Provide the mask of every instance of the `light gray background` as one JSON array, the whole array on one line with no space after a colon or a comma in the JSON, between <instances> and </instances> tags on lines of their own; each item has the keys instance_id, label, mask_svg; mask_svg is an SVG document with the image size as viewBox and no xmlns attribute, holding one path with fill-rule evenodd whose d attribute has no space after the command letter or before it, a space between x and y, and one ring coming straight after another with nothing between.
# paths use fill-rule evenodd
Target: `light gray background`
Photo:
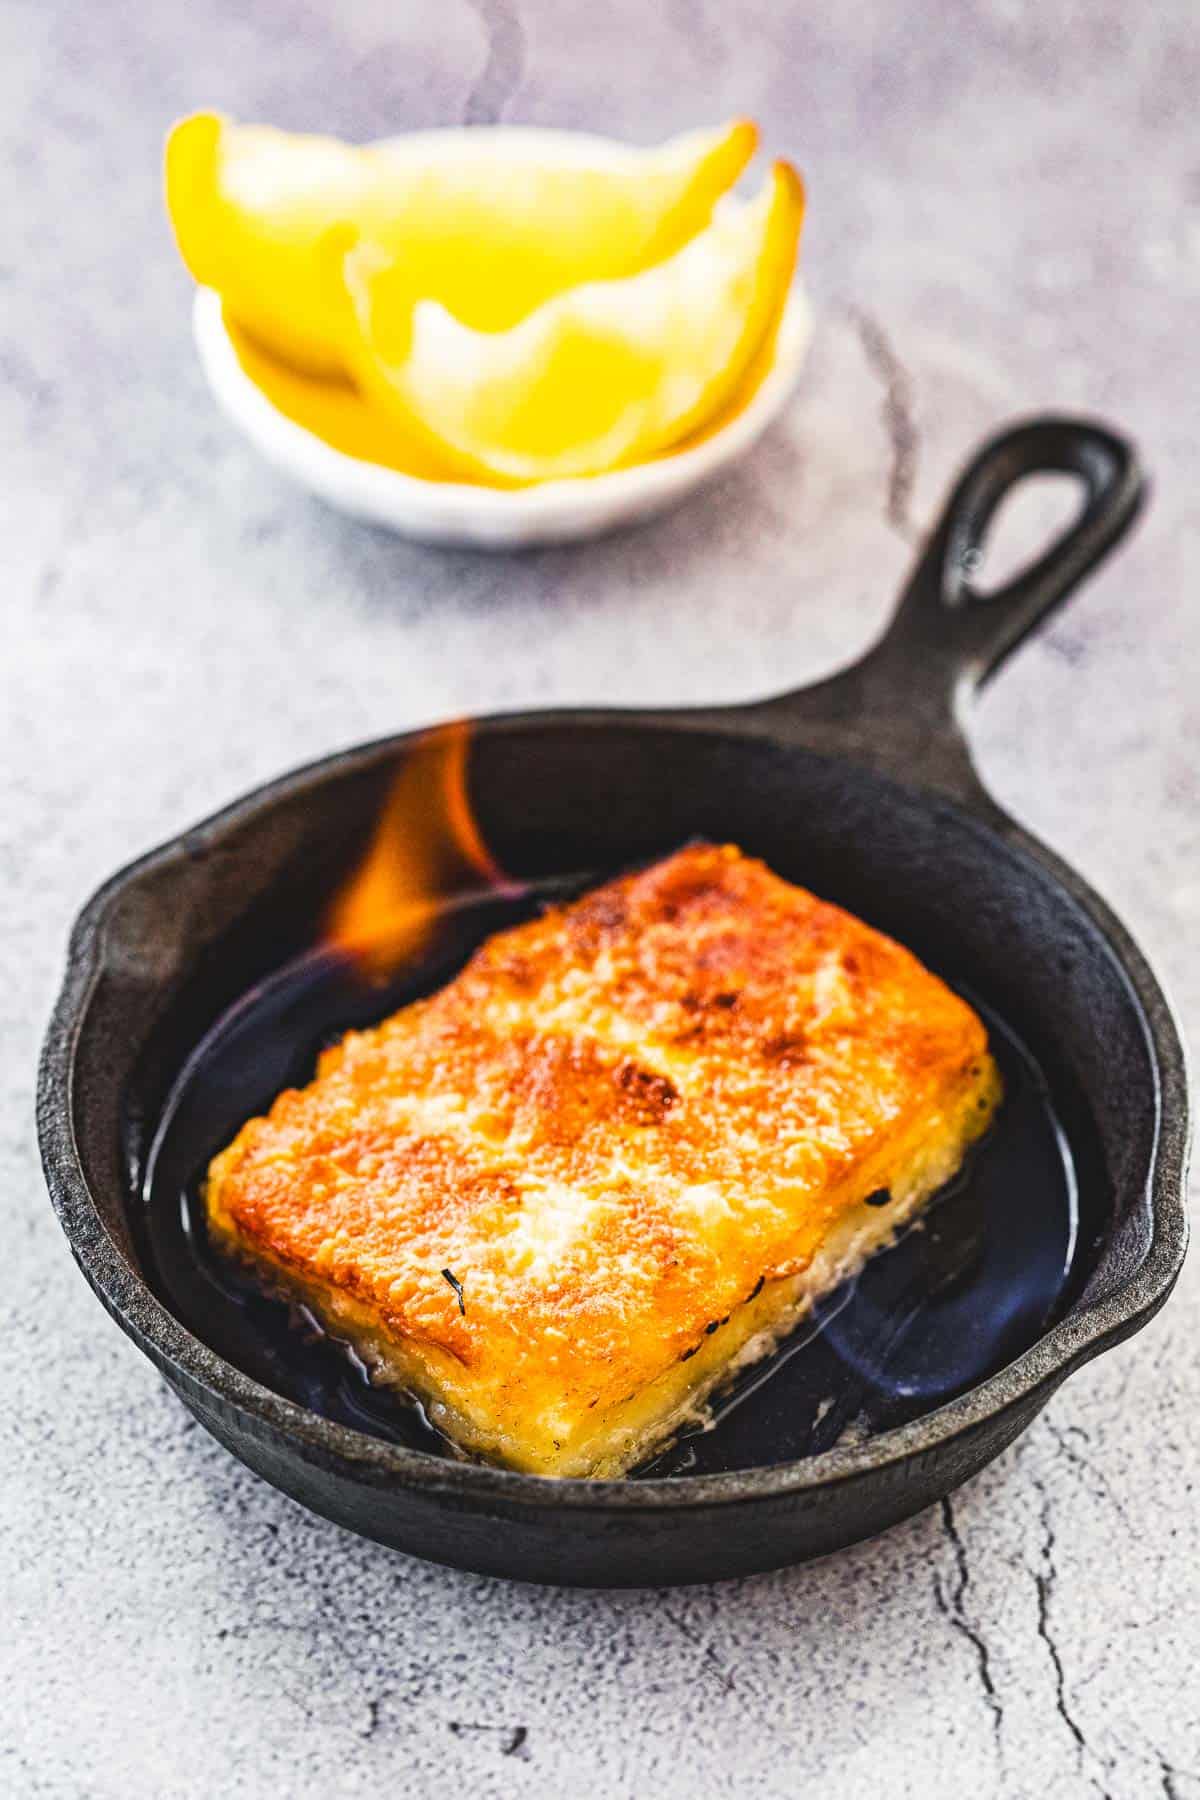
<instances>
[{"instance_id":1,"label":"light gray background","mask_svg":"<svg viewBox=\"0 0 1200 1800\"><path fill-rule=\"evenodd\" d=\"M1014 413L1058 404L1109 413L1142 439L1157 493L1135 542L1002 677L974 722L980 764L1006 804L1095 879L1157 955L1186 1021L1200 1014L1200 654L1195 323L1200 292L1200 26L1193 0L806 5L769 0L503 0L7 4L0 60L3 549L2 1164L0 1791L17 1796L619 1795L1034 1796L1200 1797L1200 1566L1197 1559L1200 1258L1155 1326L1072 1381L1018 1447L941 1510L823 1565L713 1589L606 1596L508 1586L392 1556L302 1513L208 1442L86 1292L45 1202L31 1129L33 1063L74 910L111 868L286 766L358 739L468 709L555 702L731 700L829 670L870 639L953 468L983 432ZM365 136L470 117L586 126L643 140L743 111L807 171L812 205L803 258L822 321L807 374L788 417L737 472L663 523L606 543L509 559L422 551L333 516L265 471L213 412L189 345L189 290L161 216L159 142L175 114L214 103L244 116Z\"/></svg>"}]
</instances>

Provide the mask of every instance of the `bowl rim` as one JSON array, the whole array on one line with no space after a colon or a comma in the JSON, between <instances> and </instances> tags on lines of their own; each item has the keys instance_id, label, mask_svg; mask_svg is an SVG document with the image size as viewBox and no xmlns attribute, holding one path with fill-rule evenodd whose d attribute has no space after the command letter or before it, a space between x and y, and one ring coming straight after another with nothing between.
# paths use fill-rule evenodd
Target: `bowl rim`
<instances>
[{"instance_id":1,"label":"bowl rim","mask_svg":"<svg viewBox=\"0 0 1200 1800\"><path fill-rule=\"evenodd\" d=\"M93 994L106 969L106 927L118 898L146 877L178 864L287 799L305 794L331 778L390 759L437 727L421 727L334 752L260 785L116 871L84 904L70 935L65 973L43 1043L38 1075L37 1126L44 1171L53 1207L82 1272L116 1322L171 1381L192 1391L201 1407L233 1409L311 1461L360 1482L527 1508L654 1513L776 1498L847 1484L950 1443L1050 1392L1077 1367L1146 1324L1167 1300L1184 1260L1189 1235L1185 1196L1190 1136L1187 1055L1179 1021L1144 955L1111 909L1077 873L1006 815L979 816L968 806L936 796L964 827L1053 880L1103 938L1139 1012L1155 1082L1156 1124L1145 1187L1151 1230L1144 1256L1108 1294L1081 1304L1007 1365L954 1399L876 1437L790 1462L711 1474L634 1479L554 1478L430 1455L335 1423L258 1383L185 1328L109 1236L83 1168L76 1132L76 1050ZM579 709L483 715L471 722L479 736L569 724L721 732L745 742L734 708L675 714L639 709ZM852 761L808 746L795 746L824 761ZM877 778L900 789L904 783L871 770Z\"/></svg>"}]
</instances>

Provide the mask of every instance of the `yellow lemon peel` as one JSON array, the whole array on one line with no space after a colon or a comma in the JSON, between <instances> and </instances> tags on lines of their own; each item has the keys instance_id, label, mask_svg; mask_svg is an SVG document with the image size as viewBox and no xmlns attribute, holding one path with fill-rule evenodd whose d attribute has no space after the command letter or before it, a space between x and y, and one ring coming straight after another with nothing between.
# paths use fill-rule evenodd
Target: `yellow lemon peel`
<instances>
[{"instance_id":1,"label":"yellow lemon peel","mask_svg":"<svg viewBox=\"0 0 1200 1800\"><path fill-rule=\"evenodd\" d=\"M457 135L423 134L377 146L355 147L331 138L291 134L202 112L178 123L168 137L165 161L166 201L182 258L198 282L220 291L228 318L275 356L305 373L323 376L344 372L339 296L322 274L317 250L332 226L351 225L407 272L410 300L432 299L476 331L506 330L555 295L584 283L627 278L669 257L708 225L715 203L735 182L756 148L757 130L748 120L683 135L653 149L624 149L562 134L561 148L547 148L544 134L488 128Z\"/></svg>"}]
</instances>

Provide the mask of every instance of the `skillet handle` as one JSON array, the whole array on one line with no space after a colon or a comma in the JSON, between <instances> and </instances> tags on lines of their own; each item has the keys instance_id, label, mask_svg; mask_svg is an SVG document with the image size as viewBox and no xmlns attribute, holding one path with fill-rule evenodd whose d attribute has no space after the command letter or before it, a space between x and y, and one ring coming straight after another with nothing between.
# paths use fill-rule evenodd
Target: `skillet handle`
<instances>
[{"instance_id":1,"label":"skillet handle","mask_svg":"<svg viewBox=\"0 0 1200 1800\"><path fill-rule=\"evenodd\" d=\"M1049 416L1013 427L989 441L960 477L923 552L887 633L872 655L893 658L914 677L933 660L953 702L984 684L1020 642L1062 603L1131 524L1144 494L1144 482L1133 445L1113 430L1086 420ZM972 585L971 576L982 562L990 523L1004 499L1028 476L1048 473L1072 474L1082 482L1083 504L1079 513L1042 554L999 589L983 594Z\"/></svg>"},{"instance_id":2,"label":"skillet handle","mask_svg":"<svg viewBox=\"0 0 1200 1800\"><path fill-rule=\"evenodd\" d=\"M1146 487L1133 445L1116 431L1086 419L1049 416L1017 424L988 441L959 478L926 545L885 634L859 663L817 686L765 703L776 731L793 723L795 736L856 755L889 771L976 801L983 796L962 730L971 698L1023 639L1072 592L1132 524ZM990 524L1002 501L1028 476L1061 472L1077 477L1084 493L1080 512L1040 555L997 590L982 593L971 582L983 556Z\"/></svg>"}]
</instances>

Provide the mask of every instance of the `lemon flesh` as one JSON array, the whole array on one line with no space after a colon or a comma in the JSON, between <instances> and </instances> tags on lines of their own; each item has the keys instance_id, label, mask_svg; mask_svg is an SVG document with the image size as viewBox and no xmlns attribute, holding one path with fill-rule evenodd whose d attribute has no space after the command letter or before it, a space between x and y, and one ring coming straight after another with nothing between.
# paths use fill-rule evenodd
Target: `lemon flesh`
<instances>
[{"instance_id":1,"label":"lemon flesh","mask_svg":"<svg viewBox=\"0 0 1200 1800\"><path fill-rule=\"evenodd\" d=\"M429 297L476 331L506 330L553 296L581 283L626 278L670 256L709 223L716 200L734 183L757 146L756 127L745 121L678 137L654 149L633 149L580 137L494 129L425 134L373 147L231 123L215 114L197 114L178 123L167 140L165 168L167 205L182 257L197 281L220 291L228 317L273 354L310 375L344 373L338 291L323 277L316 251L332 226L348 224L389 254L404 278L410 303Z\"/></svg>"},{"instance_id":2,"label":"lemon flesh","mask_svg":"<svg viewBox=\"0 0 1200 1800\"><path fill-rule=\"evenodd\" d=\"M792 278L803 211L803 188L791 165L777 162L760 194L748 203L728 198L711 225L665 261L626 279L587 283L553 297L506 331L476 331L434 299L411 305L407 272L378 244L335 230L327 241L326 256L340 268L349 304L346 357L363 394L394 418L399 429L467 479L510 485L590 475L661 454L724 411L772 344Z\"/></svg>"}]
</instances>

